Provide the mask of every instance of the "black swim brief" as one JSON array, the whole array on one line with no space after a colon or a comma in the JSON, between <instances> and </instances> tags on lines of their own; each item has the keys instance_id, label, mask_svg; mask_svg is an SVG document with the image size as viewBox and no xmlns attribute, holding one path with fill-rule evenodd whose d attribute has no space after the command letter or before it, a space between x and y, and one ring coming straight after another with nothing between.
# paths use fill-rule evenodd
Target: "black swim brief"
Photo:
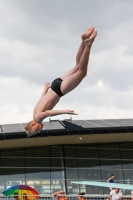
<instances>
[{"instance_id":1,"label":"black swim brief","mask_svg":"<svg viewBox=\"0 0 133 200\"><path fill-rule=\"evenodd\" d=\"M54 80L51 85L51 89L60 97L62 97L64 95L61 91L61 84L63 80L60 78L58 78Z\"/></svg>"}]
</instances>

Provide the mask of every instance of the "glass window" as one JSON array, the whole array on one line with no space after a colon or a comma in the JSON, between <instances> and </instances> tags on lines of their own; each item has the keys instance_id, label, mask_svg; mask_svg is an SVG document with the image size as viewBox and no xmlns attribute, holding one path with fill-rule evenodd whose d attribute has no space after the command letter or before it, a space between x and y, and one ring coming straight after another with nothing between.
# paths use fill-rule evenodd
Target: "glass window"
<instances>
[{"instance_id":1,"label":"glass window","mask_svg":"<svg viewBox=\"0 0 133 200\"><path fill-rule=\"evenodd\" d=\"M59 169L51 169L51 179L64 179L64 170L62 169L63 170Z\"/></svg>"},{"instance_id":2,"label":"glass window","mask_svg":"<svg viewBox=\"0 0 133 200\"><path fill-rule=\"evenodd\" d=\"M11 186L13 185L20 184L25 184L25 169L23 168L1 168L0 171L0 186L1 190L0 188L1 193L6 189Z\"/></svg>"},{"instance_id":3,"label":"glass window","mask_svg":"<svg viewBox=\"0 0 133 200\"><path fill-rule=\"evenodd\" d=\"M77 159L77 162L78 168L99 168L99 161L94 159Z\"/></svg>"},{"instance_id":4,"label":"glass window","mask_svg":"<svg viewBox=\"0 0 133 200\"><path fill-rule=\"evenodd\" d=\"M64 160L65 162L64 161L65 167L76 168L77 168L77 166L76 161L77 163L76 159L67 159L67 158Z\"/></svg>"},{"instance_id":5,"label":"glass window","mask_svg":"<svg viewBox=\"0 0 133 200\"><path fill-rule=\"evenodd\" d=\"M35 157L33 158L37 157L35 158L44 157L50 157L50 147L48 146L38 146L36 147L27 147L26 150L26 156L29 157Z\"/></svg>"},{"instance_id":6,"label":"glass window","mask_svg":"<svg viewBox=\"0 0 133 200\"><path fill-rule=\"evenodd\" d=\"M86 194L102 194L102 188L101 187L93 186L86 185L85 188L86 186Z\"/></svg>"},{"instance_id":7,"label":"glass window","mask_svg":"<svg viewBox=\"0 0 133 200\"><path fill-rule=\"evenodd\" d=\"M120 159L120 156L119 149L99 149L99 156L102 160L102 158L111 159Z\"/></svg>"},{"instance_id":8,"label":"glass window","mask_svg":"<svg viewBox=\"0 0 133 200\"><path fill-rule=\"evenodd\" d=\"M66 171L66 179L78 179L77 169L75 169L67 168Z\"/></svg>"},{"instance_id":9,"label":"glass window","mask_svg":"<svg viewBox=\"0 0 133 200\"><path fill-rule=\"evenodd\" d=\"M63 159L59 158L51 158L51 167L63 167Z\"/></svg>"},{"instance_id":10,"label":"glass window","mask_svg":"<svg viewBox=\"0 0 133 200\"><path fill-rule=\"evenodd\" d=\"M7 158L13 157L11 158L15 157L17 158L24 157L25 157L25 148L11 148L9 149L1 149L1 156L4 157L9 157Z\"/></svg>"},{"instance_id":11,"label":"glass window","mask_svg":"<svg viewBox=\"0 0 133 200\"><path fill-rule=\"evenodd\" d=\"M125 160L120 161L122 162L122 168L125 169L133 169L133 161L127 160L128 161Z\"/></svg>"},{"instance_id":12,"label":"glass window","mask_svg":"<svg viewBox=\"0 0 133 200\"><path fill-rule=\"evenodd\" d=\"M34 167L32 168L37 167L50 167L50 158L26 158L26 167L32 167L30 168Z\"/></svg>"},{"instance_id":13,"label":"glass window","mask_svg":"<svg viewBox=\"0 0 133 200\"><path fill-rule=\"evenodd\" d=\"M98 154L97 149L85 148L76 148L76 157L79 158L98 158Z\"/></svg>"},{"instance_id":14,"label":"glass window","mask_svg":"<svg viewBox=\"0 0 133 200\"><path fill-rule=\"evenodd\" d=\"M76 184L72 184L71 182L75 180L66 180L66 188L68 196L70 194L78 194L80 190L80 185ZM84 192L83 189L82 191ZM72 198L72 200L73 200L73 199Z\"/></svg>"},{"instance_id":15,"label":"glass window","mask_svg":"<svg viewBox=\"0 0 133 200\"><path fill-rule=\"evenodd\" d=\"M119 143L120 149L126 149L124 150L129 149L133 149L133 142L121 142L123 143Z\"/></svg>"},{"instance_id":16,"label":"glass window","mask_svg":"<svg viewBox=\"0 0 133 200\"><path fill-rule=\"evenodd\" d=\"M11 157L7 157L3 158L2 156L0 164L1 167L12 167L10 168L15 167L25 167L25 158L21 158L17 157L18 158Z\"/></svg>"},{"instance_id":17,"label":"glass window","mask_svg":"<svg viewBox=\"0 0 133 200\"><path fill-rule=\"evenodd\" d=\"M6 184L7 180L4 178L1 179L0 177L0 193L2 193L6 188Z\"/></svg>"},{"instance_id":18,"label":"glass window","mask_svg":"<svg viewBox=\"0 0 133 200\"><path fill-rule=\"evenodd\" d=\"M35 180L29 180L25 183L28 185L32 187L36 190L38 190L36 191L40 194L50 194L50 180L37 180L33 179Z\"/></svg>"},{"instance_id":19,"label":"glass window","mask_svg":"<svg viewBox=\"0 0 133 200\"><path fill-rule=\"evenodd\" d=\"M108 195L110 194L110 188L104 187L102 187L102 190L103 194Z\"/></svg>"},{"instance_id":20,"label":"glass window","mask_svg":"<svg viewBox=\"0 0 133 200\"><path fill-rule=\"evenodd\" d=\"M27 168L26 171L26 179L28 180L29 179L33 180L36 179L34 180L38 179L41 180L46 179L50 179L50 170L49 169L37 168Z\"/></svg>"},{"instance_id":21,"label":"glass window","mask_svg":"<svg viewBox=\"0 0 133 200\"><path fill-rule=\"evenodd\" d=\"M129 185L132 181L133 184L133 169L131 170L123 170L124 181L125 180Z\"/></svg>"},{"instance_id":22,"label":"glass window","mask_svg":"<svg viewBox=\"0 0 133 200\"><path fill-rule=\"evenodd\" d=\"M118 149L119 147L117 142L113 143L98 143L98 148L106 148ZM107 149L107 150L108 150L109 149Z\"/></svg>"},{"instance_id":23,"label":"glass window","mask_svg":"<svg viewBox=\"0 0 133 200\"><path fill-rule=\"evenodd\" d=\"M133 159L133 150L120 150L121 158L122 159Z\"/></svg>"},{"instance_id":24,"label":"glass window","mask_svg":"<svg viewBox=\"0 0 133 200\"><path fill-rule=\"evenodd\" d=\"M51 194L50 191L50 180L42 180L40 184L42 187L41 193L44 194Z\"/></svg>"},{"instance_id":25,"label":"glass window","mask_svg":"<svg viewBox=\"0 0 133 200\"><path fill-rule=\"evenodd\" d=\"M89 180L95 180L96 181L101 180L100 174L100 170L96 169L78 169L78 173L79 179L86 180L86 179Z\"/></svg>"},{"instance_id":26,"label":"glass window","mask_svg":"<svg viewBox=\"0 0 133 200\"><path fill-rule=\"evenodd\" d=\"M130 175L130 170L129 172L124 170L125 171L124 176L125 181L124 182L125 184L129 184L133 185L133 177L132 179L133 175L133 173L132 171ZM124 193L128 195L131 195L131 190L124 190Z\"/></svg>"},{"instance_id":27,"label":"glass window","mask_svg":"<svg viewBox=\"0 0 133 200\"><path fill-rule=\"evenodd\" d=\"M7 178L11 179L9 178L18 179L20 178L21 179L25 178L25 168L1 168L0 171L0 178L4 178L2 177L9 179Z\"/></svg>"},{"instance_id":28,"label":"glass window","mask_svg":"<svg viewBox=\"0 0 133 200\"><path fill-rule=\"evenodd\" d=\"M51 148L50 146L51 157L62 157L62 147L52 146Z\"/></svg>"},{"instance_id":29,"label":"glass window","mask_svg":"<svg viewBox=\"0 0 133 200\"><path fill-rule=\"evenodd\" d=\"M64 156L67 157L76 157L75 150L75 148L68 147L64 147Z\"/></svg>"},{"instance_id":30,"label":"glass window","mask_svg":"<svg viewBox=\"0 0 133 200\"><path fill-rule=\"evenodd\" d=\"M61 190L65 190L65 185L63 180L51 180L51 195L53 193Z\"/></svg>"},{"instance_id":31,"label":"glass window","mask_svg":"<svg viewBox=\"0 0 133 200\"><path fill-rule=\"evenodd\" d=\"M121 161L119 160L100 160L100 165L103 170L103 168L114 169L121 169Z\"/></svg>"}]
</instances>

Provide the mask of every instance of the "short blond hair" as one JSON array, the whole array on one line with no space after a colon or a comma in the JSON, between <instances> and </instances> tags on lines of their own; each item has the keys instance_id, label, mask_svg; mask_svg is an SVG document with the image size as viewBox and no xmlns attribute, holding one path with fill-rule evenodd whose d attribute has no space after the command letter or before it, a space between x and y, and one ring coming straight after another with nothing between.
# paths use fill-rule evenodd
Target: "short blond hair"
<instances>
[{"instance_id":1,"label":"short blond hair","mask_svg":"<svg viewBox=\"0 0 133 200\"><path fill-rule=\"evenodd\" d=\"M32 128L31 124L33 123L33 120L29 122L24 128L29 138L32 134Z\"/></svg>"}]
</instances>

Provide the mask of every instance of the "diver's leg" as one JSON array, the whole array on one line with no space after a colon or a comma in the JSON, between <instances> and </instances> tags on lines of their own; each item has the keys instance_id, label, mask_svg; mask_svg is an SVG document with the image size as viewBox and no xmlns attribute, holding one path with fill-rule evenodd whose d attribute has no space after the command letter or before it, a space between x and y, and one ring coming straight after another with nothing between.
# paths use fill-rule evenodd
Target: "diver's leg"
<instances>
[{"instance_id":1,"label":"diver's leg","mask_svg":"<svg viewBox=\"0 0 133 200\"><path fill-rule=\"evenodd\" d=\"M79 84L82 80L87 74L87 71L89 59L90 52L92 44L97 34L96 30L94 33L93 33L91 38L86 38L88 39L84 40L85 46L84 50L81 56L80 60L78 64L78 70L74 73L69 76L65 79L63 81L61 85L61 91L64 95L65 94L69 92L78 86Z\"/></svg>"},{"instance_id":2,"label":"diver's leg","mask_svg":"<svg viewBox=\"0 0 133 200\"><path fill-rule=\"evenodd\" d=\"M75 67L70 70L60 78L63 80L64 80L69 76L73 74L78 71L79 67L79 65L78 65L80 61L82 55L85 48L85 45L84 40L90 37L94 31L94 28L89 28L85 33L81 35L82 41L78 50L76 57L76 63Z\"/></svg>"}]
</instances>

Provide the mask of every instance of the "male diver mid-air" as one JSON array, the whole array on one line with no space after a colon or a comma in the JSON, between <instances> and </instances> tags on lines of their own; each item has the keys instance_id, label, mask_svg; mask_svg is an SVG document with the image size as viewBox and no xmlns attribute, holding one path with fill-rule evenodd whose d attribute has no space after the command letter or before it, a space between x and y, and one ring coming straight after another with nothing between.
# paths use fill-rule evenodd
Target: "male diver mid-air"
<instances>
[{"instance_id":1,"label":"male diver mid-air","mask_svg":"<svg viewBox=\"0 0 133 200\"><path fill-rule=\"evenodd\" d=\"M45 83L45 87L43 92L41 96L34 109L33 116L33 120L28 123L25 128L26 132L29 137L41 131L43 127L42 121L47 117L49 117L62 114L67 114L76 115L76 113L72 110L53 110L53 109L63 95L65 95L71 91L79 85L83 79L87 74L89 58L91 48L94 41L97 35L97 31L94 30L94 28L90 28L83 34L81 36L82 41L78 50L76 57L76 64L74 68L73 68L61 77L56 79L52 82L51 87L49 82Z\"/></svg>"}]
</instances>

